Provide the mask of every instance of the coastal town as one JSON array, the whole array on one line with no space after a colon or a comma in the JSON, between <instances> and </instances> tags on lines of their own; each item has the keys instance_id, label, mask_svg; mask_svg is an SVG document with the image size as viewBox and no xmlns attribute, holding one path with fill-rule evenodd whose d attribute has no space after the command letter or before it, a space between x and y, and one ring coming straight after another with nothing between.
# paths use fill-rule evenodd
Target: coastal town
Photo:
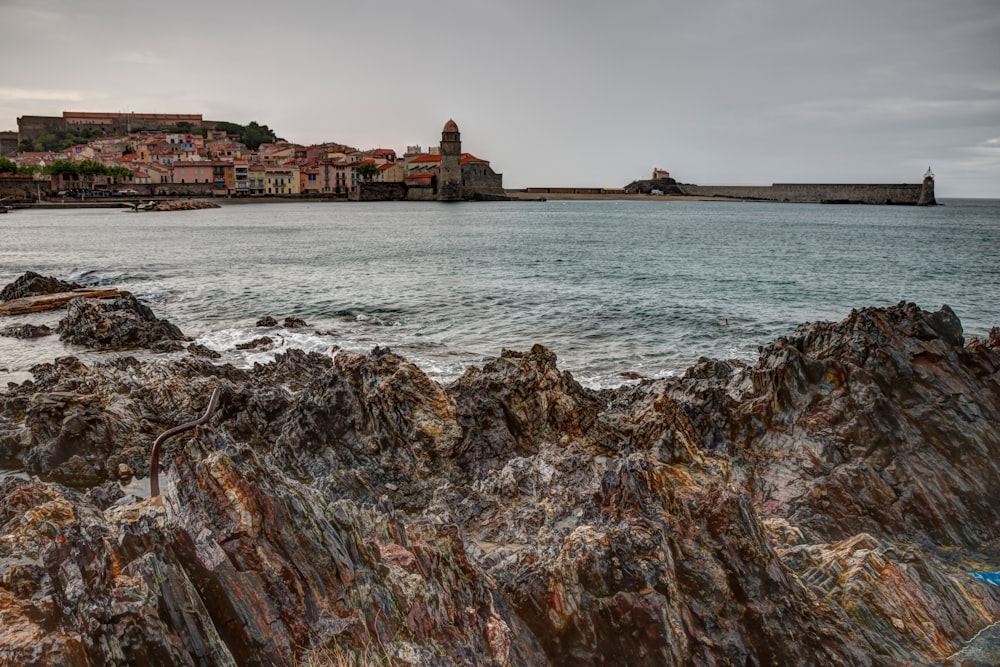
<instances>
[{"instance_id":1,"label":"coastal town","mask_svg":"<svg viewBox=\"0 0 1000 667\"><path fill-rule=\"evenodd\" d=\"M265 126L206 121L201 114L160 114L67 112L57 117L19 117L17 131L0 134L0 196L38 201L46 197L92 199L121 196L281 197L377 200L505 200L502 177L492 169L489 161L462 150L460 131L453 119L444 124L440 144L430 146L410 145L401 156L392 148L377 147L361 150L339 143L303 145L280 139ZM67 137L83 139L57 150L46 150L44 144Z\"/></svg>"},{"instance_id":2,"label":"coastal town","mask_svg":"<svg viewBox=\"0 0 1000 667\"><path fill-rule=\"evenodd\" d=\"M635 180L623 187L530 187L515 191L505 190L502 174L495 171L488 160L464 150L458 124L451 118L443 125L438 145L408 145L401 155L391 147L360 149L334 142L304 145L281 139L265 125L205 120L201 114L156 114L64 111L61 116L19 116L17 131L0 132L0 213L12 203L97 202L104 198L201 198L341 201L487 201L565 199L624 199L647 198L810 203L935 206L934 176L929 167L921 182L886 184L829 183L779 183L757 186L705 186L678 183L667 170L654 166L650 177Z\"/></svg>"}]
</instances>

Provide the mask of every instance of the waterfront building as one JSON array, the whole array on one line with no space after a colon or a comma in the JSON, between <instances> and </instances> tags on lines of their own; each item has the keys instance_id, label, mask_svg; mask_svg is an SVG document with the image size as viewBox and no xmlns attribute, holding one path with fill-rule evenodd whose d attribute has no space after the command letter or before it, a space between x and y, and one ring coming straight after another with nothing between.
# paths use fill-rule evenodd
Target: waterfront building
<instances>
[{"instance_id":1,"label":"waterfront building","mask_svg":"<svg viewBox=\"0 0 1000 667\"><path fill-rule=\"evenodd\" d=\"M299 170L297 166L291 165L265 165L264 174L264 194L269 195L288 195L299 194L300 190L299 175Z\"/></svg>"}]
</instances>

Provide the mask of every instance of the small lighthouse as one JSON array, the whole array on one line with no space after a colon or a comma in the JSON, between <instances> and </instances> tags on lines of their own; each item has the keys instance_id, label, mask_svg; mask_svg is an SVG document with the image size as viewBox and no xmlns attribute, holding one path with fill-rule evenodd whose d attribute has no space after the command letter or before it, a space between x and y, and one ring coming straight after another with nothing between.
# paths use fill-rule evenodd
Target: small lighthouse
<instances>
[{"instance_id":1,"label":"small lighthouse","mask_svg":"<svg viewBox=\"0 0 1000 667\"><path fill-rule=\"evenodd\" d=\"M917 204L919 206L933 206L937 205L934 188L934 175L929 165L924 175L923 181Z\"/></svg>"}]
</instances>

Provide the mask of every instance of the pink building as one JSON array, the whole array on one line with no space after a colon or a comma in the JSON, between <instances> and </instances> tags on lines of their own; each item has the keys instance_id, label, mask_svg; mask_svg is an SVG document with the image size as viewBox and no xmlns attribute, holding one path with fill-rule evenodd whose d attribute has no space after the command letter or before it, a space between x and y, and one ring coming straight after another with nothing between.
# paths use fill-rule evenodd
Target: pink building
<instances>
[{"instance_id":1,"label":"pink building","mask_svg":"<svg viewBox=\"0 0 1000 667\"><path fill-rule=\"evenodd\" d=\"M213 162L202 161L200 162L174 162L172 169L172 182L176 184L203 184L211 183L213 179Z\"/></svg>"}]
</instances>

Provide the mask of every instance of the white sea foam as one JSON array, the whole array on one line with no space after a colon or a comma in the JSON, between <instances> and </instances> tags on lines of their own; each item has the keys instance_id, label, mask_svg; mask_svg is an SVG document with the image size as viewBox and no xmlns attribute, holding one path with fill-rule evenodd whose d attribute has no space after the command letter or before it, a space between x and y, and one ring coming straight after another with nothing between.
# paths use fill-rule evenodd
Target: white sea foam
<instances>
[{"instance_id":1,"label":"white sea foam","mask_svg":"<svg viewBox=\"0 0 1000 667\"><path fill-rule=\"evenodd\" d=\"M331 355L338 347L335 337L311 331L267 328L229 328L202 334L194 341L223 355L223 360L242 368L252 367L256 363L266 364L274 360L276 355L294 349ZM248 343L265 336L274 341L269 345L263 345L259 348L242 350L236 346Z\"/></svg>"}]
</instances>

